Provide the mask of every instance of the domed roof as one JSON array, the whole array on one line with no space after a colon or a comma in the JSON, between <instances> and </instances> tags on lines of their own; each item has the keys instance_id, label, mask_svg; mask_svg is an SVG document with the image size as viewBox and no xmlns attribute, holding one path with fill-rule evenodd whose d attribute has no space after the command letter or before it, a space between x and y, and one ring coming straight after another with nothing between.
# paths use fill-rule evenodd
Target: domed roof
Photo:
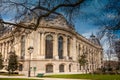
<instances>
[{"instance_id":1,"label":"domed roof","mask_svg":"<svg viewBox=\"0 0 120 80\"><path fill-rule=\"evenodd\" d=\"M89 39L90 41L97 45L101 46L99 39L97 38L96 37L94 34L92 34Z\"/></svg>"},{"instance_id":2,"label":"domed roof","mask_svg":"<svg viewBox=\"0 0 120 80\"><path fill-rule=\"evenodd\" d=\"M45 27L55 27L66 28L71 30L75 30L74 26L72 24L68 23L67 19L65 19L65 17L63 15L56 12L51 13L48 17L46 17L42 18L40 22L40 26ZM23 18L21 22L24 22L26 24L32 23L36 22L36 21L38 17L36 15L32 14L27 13L29 14L27 15L26 15L24 19ZM43 9L43 7L41 11L41 9L34 9L34 12L38 15L42 15L48 12L50 10Z\"/></svg>"},{"instance_id":3,"label":"domed roof","mask_svg":"<svg viewBox=\"0 0 120 80\"><path fill-rule=\"evenodd\" d=\"M56 16L56 17L52 19L44 18L42 21L41 19L40 26L51 27L51 26L56 27L64 28L74 30L74 28L72 24L68 23L68 22L63 15L60 15Z\"/></svg>"}]
</instances>

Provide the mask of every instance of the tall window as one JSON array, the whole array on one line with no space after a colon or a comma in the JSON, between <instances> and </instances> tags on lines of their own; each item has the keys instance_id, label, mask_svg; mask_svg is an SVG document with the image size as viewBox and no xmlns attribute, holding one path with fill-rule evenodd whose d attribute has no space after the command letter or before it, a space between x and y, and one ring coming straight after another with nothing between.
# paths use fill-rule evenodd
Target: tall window
<instances>
[{"instance_id":1,"label":"tall window","mask_svg":"<svg viewBox=\"0 0 120 80\"><path fill-rule=\"evenodd\" d=\"M48 64L47 66L46 64L46 73L52 73L53 71L53 65L52 64Z\"/></svg>"},{"instance_id":2,"label":"tall window","mask_svg":"<svg viewBox=\"0 0 120 80\"><path fill-rule=\"evenodd\" d=\"M61 35L58 39L58 53L59 59L63 59L63 37Z\"/></svg>"},{"instance_id":3,"label":"tall window","mask_svg":"<svg viewBox=\"0 0 120 80\"><path fill-rule=\"evenodd\" d=\"M45 57L46 59L50 59L53 58L53 37L51 35L47 35L46 38L46 52Z\"/></svg>"},{"instance_id":4,"label":"tall window","mask_svg":"<svg viewBox=\"0 0 120 80\"><path fill-rule=\"evenodd\" d=\"M24 59L25 53L25 38L24 34L21 38L21 59Z\"/></svg>"},{"instance_id":5,"label":"tall window","mask_svg":"<svg viewBox=\"0 0 120 80\"><path fill-rule=\"evenodd\" d=\"M67 42L67 55L69 58L70 54L70 39L68 37Z\"/></svg>"}]
</instances>

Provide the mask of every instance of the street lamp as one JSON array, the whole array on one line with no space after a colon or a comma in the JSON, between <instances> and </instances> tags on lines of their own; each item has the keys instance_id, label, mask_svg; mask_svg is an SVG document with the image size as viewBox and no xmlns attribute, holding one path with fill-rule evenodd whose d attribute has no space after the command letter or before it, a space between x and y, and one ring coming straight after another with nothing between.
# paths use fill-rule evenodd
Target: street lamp
<instances>
[{"instance_id":1,"label":"street lamp","mask_svg":"<svg viewBox=\"0 0 120 80\"><path fill-rule=\"evenodd\" d=\"M30 77L31 72L30 68L31 58L31 53L32 53L34 48L31 46L28 48L29 57L29 61L28 59L29 63L29 68L28 73L28 77Z\"/></svg>"}]
</instances>

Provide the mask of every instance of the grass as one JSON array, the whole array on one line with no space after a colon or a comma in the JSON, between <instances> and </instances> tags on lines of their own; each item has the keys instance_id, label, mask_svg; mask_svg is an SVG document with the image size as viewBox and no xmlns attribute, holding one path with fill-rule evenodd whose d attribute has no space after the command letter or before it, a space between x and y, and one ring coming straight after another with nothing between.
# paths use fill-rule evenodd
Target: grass
<instances>
[{"instance_id":1,"label":"grass","mask_svg":"<svg viewBox=\"0 0 120 80\"><path fill-rule=\"evenodd\" d=\"M43 77L56 78L63 78L76 79L85 79L98 80L120 80L120 75L97 75L93 74L95 75L89 74L62 74L58 75L47 75Z\"/></svg>"},{"instance_id":2,"label":"grass","mask_svg":"<svg viewBox=\"0 0 120 80\"><path fill-rule=\"evenodd\" d=\"M37 79L32 79L20 78L0 78L0 80L39 80ZM40 80L41 80L41 79L40 78Z\"/></svg>"},{"instance_id":3,"label":"grass","mask_svg":"<svg viewBox=\"0 0 120 80\"><path fill-rule=\"evenodd\" d=\"M24 76L24 74L0 74L0 75L9 76Z\"/></svg>"}]
</instances>

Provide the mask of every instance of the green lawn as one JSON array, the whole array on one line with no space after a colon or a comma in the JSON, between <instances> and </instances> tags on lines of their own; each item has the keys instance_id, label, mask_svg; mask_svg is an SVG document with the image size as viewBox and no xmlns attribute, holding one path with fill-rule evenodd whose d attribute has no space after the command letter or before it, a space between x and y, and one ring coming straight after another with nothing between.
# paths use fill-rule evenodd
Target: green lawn
<instances>
[{"instance_id":1,"label":"green lawn","mask_svg":"<svg viewBox=\"0 0 120 80\"><path fill-rule=\"evenodd\" d=\"M37 79L32 79L20 78L0 78L0 80L39 80Z\"/></svg>"},{"instance_id":2,"label":"green lawn","mask_svg":"<svg viewBox=\"0 0 120 80\"><path fill-rule=\"evenodd\" d=\"M65 75L61 74L59 75L51 75L45 76L43 77L56 78L64 78L77 79L85 79L98 80L120 80L120 75L99 75L85 74L65 74L67 75L63 74Z\"/></svg>"}]
</instances>

